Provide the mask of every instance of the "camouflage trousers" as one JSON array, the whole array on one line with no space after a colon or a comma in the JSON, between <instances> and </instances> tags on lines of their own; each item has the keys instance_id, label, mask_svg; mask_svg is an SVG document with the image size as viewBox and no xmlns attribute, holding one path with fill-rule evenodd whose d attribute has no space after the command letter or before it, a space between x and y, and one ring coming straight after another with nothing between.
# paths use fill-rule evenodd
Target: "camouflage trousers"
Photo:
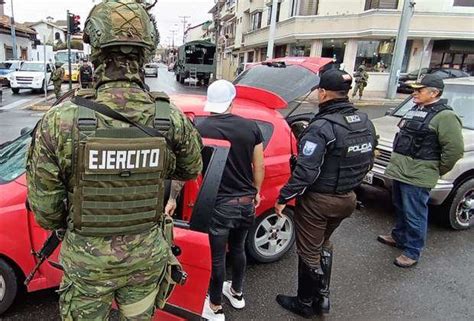
<instances>
[{"instance_id":1,"label":"camouflage trousers","mask_svg":"<svg viewBox=\"0 0 474 321\"><path fill-rule=\"evenodd\" d=\"M358 91L359 93L359 97L362 97L363 95L364 89L365 87L363 82L360 82L355 84L355 87L352 94L352 97L355 97L357 93Z\"/></svg>"},{"instance_id":2,"label":"camouflage trousers","mask_svg":"<svg viewBox=\"0 0 474 321\"><path fill-rule=\"evenodd\" d=\"M61 253L61 262L64 268L65 272L59 291L60 297L60 312L62 320L69 321L84 320L97 321L108 320L113 301L117 304L121 320L151 320L155 311L155 301L158 291L159 284L164 274L166 263L168 259L169 247L163 237L160 229L154 228L150 232L137 235L106 237L87 237L68 232L63 242Z\"/></svg>"},{"instance_id":3,"label":"camouflage trousers","mask_svg":"<svg viewBox=\"0 0 474 321\"><path fill-rule=\"evenodd\" d=\"M57 100L61 95L61 89L62 81L55 81L53 82L54 88L54 93Z\"/></svg>"}]
</instances>

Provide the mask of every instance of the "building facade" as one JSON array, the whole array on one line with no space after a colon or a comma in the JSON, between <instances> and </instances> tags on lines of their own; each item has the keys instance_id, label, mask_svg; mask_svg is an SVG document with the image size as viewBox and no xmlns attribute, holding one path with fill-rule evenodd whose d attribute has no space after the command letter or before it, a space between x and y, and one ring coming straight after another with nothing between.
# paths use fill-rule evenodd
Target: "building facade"
<instances>
[{"instance_id":1,"label":"building facade","mask_svg":"<svg viewBox=\"0 0 474 321\"><path fill-rule=\"evenodd\" d=\"M36 32L33 30L22 24L15 24L16 45L17 59L25 60L29 60L33 59L32 50L35 43L36 37ZM4 16L0 16L0 61L2 61L14 59L13 54L13 42L11 34L11 22L10 17L2 15Z\"/></svg>"},{"instance_id":2,"label":"building facade","mask_svg":"<svg viewBox=\"0 0 474 321\"><path fill-rule=\"evenodd\" d=\"M404 0L279 0L277 8L277 23L274 53L274 57L293 56L316 56L331 57L347 71L352 73L361 63L367 67L370 77L368 90L386 91L389 71ZM474 74L474 0L416 0L415 13L411 20L407 44L401 72L409 72L422 67L447 67L461 69ZM220 42L219 59L222 78L232 79L239 65L246 63L265 60L267 56L267 45L272 7L272 0L228 0L218 2L213 9L219 8L220 35L225 41Z\"/></svg>"},{"instance_id":3,"label":"building facade","mask_svg":"<svg viewBox=\"0 0 474 321\"><path fill-rule=\"evenodd\" d=\"M212 23L212 21L207 21L196 26L192 26L186 29L184 36L185 42L196 41L200 40L203 41L211 41L211 36L210 27Z\"/></svg>"},{"instance_id":4,"label":"building facade","mask_svg":"<svg viewBox=\"0 0 474 321\"><path fill-rule=\"evenodd\" d=\"M49 21L42 21L44 20L38 22L32 23L28 26L33 29L37 32L38 41L39 39L42 43L45 39L45 44L55 45L59 42L62 43L66 43L66 39L67 29L61 27Z\"/></svg>"}]
</instances>

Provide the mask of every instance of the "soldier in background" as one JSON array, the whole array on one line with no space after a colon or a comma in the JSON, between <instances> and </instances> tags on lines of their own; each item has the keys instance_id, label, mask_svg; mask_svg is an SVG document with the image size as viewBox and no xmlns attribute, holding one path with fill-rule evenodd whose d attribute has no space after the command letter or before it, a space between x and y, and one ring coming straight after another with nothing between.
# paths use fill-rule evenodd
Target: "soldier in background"
<instances>
[{"instance_id":1,"label":"soldier in background","mask_svg":"<svg viewBox=\"0 0 474 321\"><path fill-rule=\"evenodd\" d=\"M365 69L365 65L360 65L354 75L355 81L355 87L352 94L353 99L355 97L358 92L359 94L359 99L362 99L363 94L364 90L368 83L369 76Z\"/></svg>"},{"instance_id":2,"label":"soldier in background","mask_svg":"<svg viewBox=\"0 0 474 321\"><path fill-rule=\"evenodd\" d=\"M60 255L64 273L60 289L60 313L63 320L108 320L113 300L117 304L121 320L151 320L157 302L161 308L169 292L170 270L166 267L174 263L169 244L164 239L161 226L165 179L187 180L195 178L202 170L201 150L202 144L199 135L185 115L172 105L166 95L146 91L142 75L143 64L153 56L158 40L156 25L144 6L134 0L101 1L92 9L85 24L84 40L92 46L92 62L96 67L95 89L78 90L74 99L49 110L37 126L29 153L27 167L28 199L39 225L48 230L66 229ZM101 105L126 117L148 131L161 132L163 136L146 134L135 126L104 116L90 108Z\"/></svg>"},{"instance_id":3,"label":"soldier in background","mask_svg":"<svg viewBox=\"0 0 474 321\"><path fill-rule=\"evenodd\" d=\"M61 87L63 80L63 79L65 72L64 68L63 68L61 63L57 62L55 63L56 69L53 71L51 79L53 83L54 87L54 93L57 100L61 95Z\"/></svg>"}]
</instances>

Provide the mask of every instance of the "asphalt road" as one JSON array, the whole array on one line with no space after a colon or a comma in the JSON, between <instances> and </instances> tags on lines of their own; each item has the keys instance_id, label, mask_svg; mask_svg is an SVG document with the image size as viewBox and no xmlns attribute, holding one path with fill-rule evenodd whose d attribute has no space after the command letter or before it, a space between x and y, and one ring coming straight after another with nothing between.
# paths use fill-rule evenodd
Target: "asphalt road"
<instances>
[{"instance_id":1,"label":"asphalt road","mask_svg":"<svg viewBox=\"0 0 474 321\"><path fill-rule=\"evenodd\" d=\"M474 264L474 253L472 249L474 234L472 230L459 232L450 230L434 219L430 222L427 246L419 263L416 267L407 270L398 268L393 265L393 259L399 255L399 251L376 242L376 235L389 231L394 221L390 199L387 191L370 188L365 188L360 195L365 207L343 222L332 238L335 247L333 277L331 286L332 312L325 320L355 320L472 320L474 316L474 277L472 271ZM275 296L280 293L295 294L296 288L296 255L294 247L281 261L271 264L249 264L245 289L246 309L239 311L233 309L229 304L225 304L226 320L302 320L280 308L275 301ZM57 302L58 298L54 290L47 290L22 296L0 321L45 320L58 320ZM18 131L24 124L33 123L40 115L26 111L14 109L2 112L0 107L0 144L4 137L6 124ZM171 94L188 92L204 93L205 89L191 89L176 82L173 75L164 69L160 69L159 78L146 80L153 90L163 90ZM371 118L383 115L388 106L381 108L370 106L360 108L369 113ZM307 105L303 110L310 111L312 106ZM21 125L13 124L12 118Z\"/></svg>"}]
</instances>

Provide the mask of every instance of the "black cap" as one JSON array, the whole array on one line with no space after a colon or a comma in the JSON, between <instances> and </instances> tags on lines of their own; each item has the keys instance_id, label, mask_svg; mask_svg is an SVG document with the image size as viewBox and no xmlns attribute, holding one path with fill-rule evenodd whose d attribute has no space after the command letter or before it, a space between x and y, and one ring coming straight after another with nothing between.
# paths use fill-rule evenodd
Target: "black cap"
<instances>
[{"instance_id":1,"label":"black cap","mask_svg":"<svg viewBox=\"0 0 474 321\"><path fill-rule=\"evenodd\" d=\"M351 75L344 71L336 69L331 69L326 71L321 75L320 82L317 88L321 88L330 91L342 91L351 89L352 79Z\"/></svg>"},{"instance_id":2,"label":"black cap","mask_svg":"<svg viewBox=\"0 0 474 321\"><path fill-rule=\"evenodd\" d=\"M426 74L421 80L420 82L414 83L409 86L414 89L419 89L427 87L438 88L436 89L443 90L444 88L444 84L442 78L437 75L433 74Z\"/></svg>"}]
</instances>

